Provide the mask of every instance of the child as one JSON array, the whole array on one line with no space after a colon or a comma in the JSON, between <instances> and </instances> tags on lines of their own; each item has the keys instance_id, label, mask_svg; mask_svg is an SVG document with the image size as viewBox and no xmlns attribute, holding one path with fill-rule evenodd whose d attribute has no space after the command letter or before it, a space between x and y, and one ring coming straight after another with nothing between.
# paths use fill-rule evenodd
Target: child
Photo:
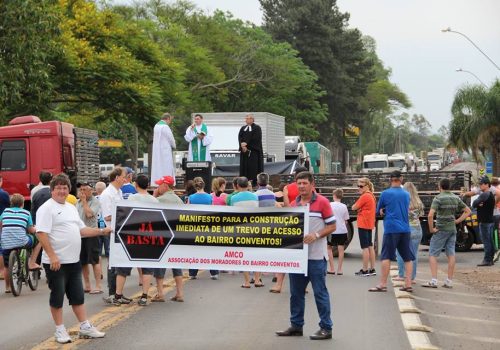
<instances>
[{"instance_id":1,"label":"child","mask_svg":"<svg viewBox=\"0 0 500 350\"><path fill-rule=\"evenodd\" d=\"M28 264L29 270L37 270L41 268L36 262L36 259L41 250L41 246L34 235L35 231L30 212L24 209L24 197L19 194L13 194L10 200L11 208L6 208L0 217L0 224L2 228L1 243L3 250L3 256L6 267L8 267L10 251L19 248L34 248L30 257ZM6 278L6 291L10 290L9 280Z\"/></svg>"},{"instance_id":2,"label":"child","mask_svg":"<svg viewBox=\"0 0 500 350\"><path fill-rule=\"evenodd\" d=\"M332 233L328 244L333 248L328 249L329 259L329 268L328 274L332 274L343 275L342 268L344 256L344 245L348 238L347 223L349 219L349 215L347 207L345 204L341 203L343 196L343 192L340 188L333 191L333 196L334 202L330 203L337 223L336 230ZM332 249L336 246L338 249L338 263L337 272L335 272Z\"/></svg>"}]
</instances>

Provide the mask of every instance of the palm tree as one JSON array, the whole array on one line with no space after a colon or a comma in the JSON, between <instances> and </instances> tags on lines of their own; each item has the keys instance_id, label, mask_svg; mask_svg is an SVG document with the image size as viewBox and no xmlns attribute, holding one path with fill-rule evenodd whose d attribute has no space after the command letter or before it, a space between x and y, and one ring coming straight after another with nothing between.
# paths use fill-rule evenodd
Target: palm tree
<instances>
[{"instance_id":1,"label":"palm tree","mask_svg":"<svg viewBox=\"0 0 500 350\"><path fill-rule=\"evenodd\" d=\"M496 80L490 88L486 88L480 85L466 86L459 89L455 95L451 110L453 118L450 124L450 143L455 146L460 150L470 150L477 160L480 153L491 152L493 163L493 174L500 177L500 81Z\"/></svg>"}]
</instances>

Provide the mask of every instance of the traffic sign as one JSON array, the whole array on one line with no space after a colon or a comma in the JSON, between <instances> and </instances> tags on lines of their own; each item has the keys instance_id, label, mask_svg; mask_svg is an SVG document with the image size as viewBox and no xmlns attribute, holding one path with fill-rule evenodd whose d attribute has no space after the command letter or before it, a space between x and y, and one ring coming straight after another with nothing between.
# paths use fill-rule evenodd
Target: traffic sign
<instances>
[{"instance_id":1,"label":"traffic sign","mask_svg":"<svg viewBox=\"0 0 500 350\"><path fill-rule=\"evenodd\" d=\"M487 163L486 161L486 174L490 176L490 178L493 174L493 163L492 161L488 161Z\"/></svg>"},{"instance_id":2,"label":"traffic sign","mask_svg":"<svg viewBox=\"0 0 500 350\"><path fill-rule=\"evenodd\" d=\"M111 139L99 139L98 142L98 146L102 148L119 148L123 147L123 143L121 140Z\"/></svg>"}]
</instances>

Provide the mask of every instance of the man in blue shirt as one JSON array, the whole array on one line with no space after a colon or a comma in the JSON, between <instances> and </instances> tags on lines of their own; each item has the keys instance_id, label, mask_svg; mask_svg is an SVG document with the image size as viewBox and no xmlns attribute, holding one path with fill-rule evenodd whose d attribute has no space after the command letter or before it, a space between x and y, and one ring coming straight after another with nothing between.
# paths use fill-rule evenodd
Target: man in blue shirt
<instances>
[{"instance_id":1,"label":"man in blue shirt","mask_svg":"<svg viewBox=\"0 0 500 350\"><path fill-rule=\"evenodd\" d=\"M376 212L384 217L384 231L381 256L381 270L382 270L380 282L377 286L369 289L370 292L383 292L387 291L387 280L390 268L390 261L395 259L397 249L405 264L405 286L399 289L402 291L412 292L411 279L414 256L410 248L409 203L410 205L410 196L408 192L402 188L402 175L400 171L396 170L390 174L391 187L381 193Z\"/></svg>"}]
</instances>

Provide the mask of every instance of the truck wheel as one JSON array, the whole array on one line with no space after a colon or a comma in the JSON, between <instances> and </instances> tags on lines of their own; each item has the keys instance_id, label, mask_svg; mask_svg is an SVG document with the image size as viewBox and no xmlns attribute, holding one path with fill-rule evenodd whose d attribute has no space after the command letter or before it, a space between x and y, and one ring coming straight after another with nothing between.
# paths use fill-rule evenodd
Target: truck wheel
<instances>
[{"instance_id":1,"label":"truck wheel","mask_svg":"<svg viewBox=\"0 0 500 350\"><path fill-rule=\"evenodd\" d=\"M456 247L456 251L461 252L465 252L470 250L474 242L474 233L472 228L467 227L467 226L462 224L457 226L457 234Z\"/></svg>"},{"instance_id":2,"label":"truck wheel","mask_svg":"<svg viewBox=\"0 0 500 350\"><path fill-rule=\"evenodd\" d=\"M348 229L347 237L347 241L346 241L344 246L344 250L346 250L352 240L353 236L354 228L353 230L353 225L351 221L350 220L347 224L347 231ZM334 257L338 257L338 248L333 246L332 249L333 255Z\"/></svg>"}]
</instances>

